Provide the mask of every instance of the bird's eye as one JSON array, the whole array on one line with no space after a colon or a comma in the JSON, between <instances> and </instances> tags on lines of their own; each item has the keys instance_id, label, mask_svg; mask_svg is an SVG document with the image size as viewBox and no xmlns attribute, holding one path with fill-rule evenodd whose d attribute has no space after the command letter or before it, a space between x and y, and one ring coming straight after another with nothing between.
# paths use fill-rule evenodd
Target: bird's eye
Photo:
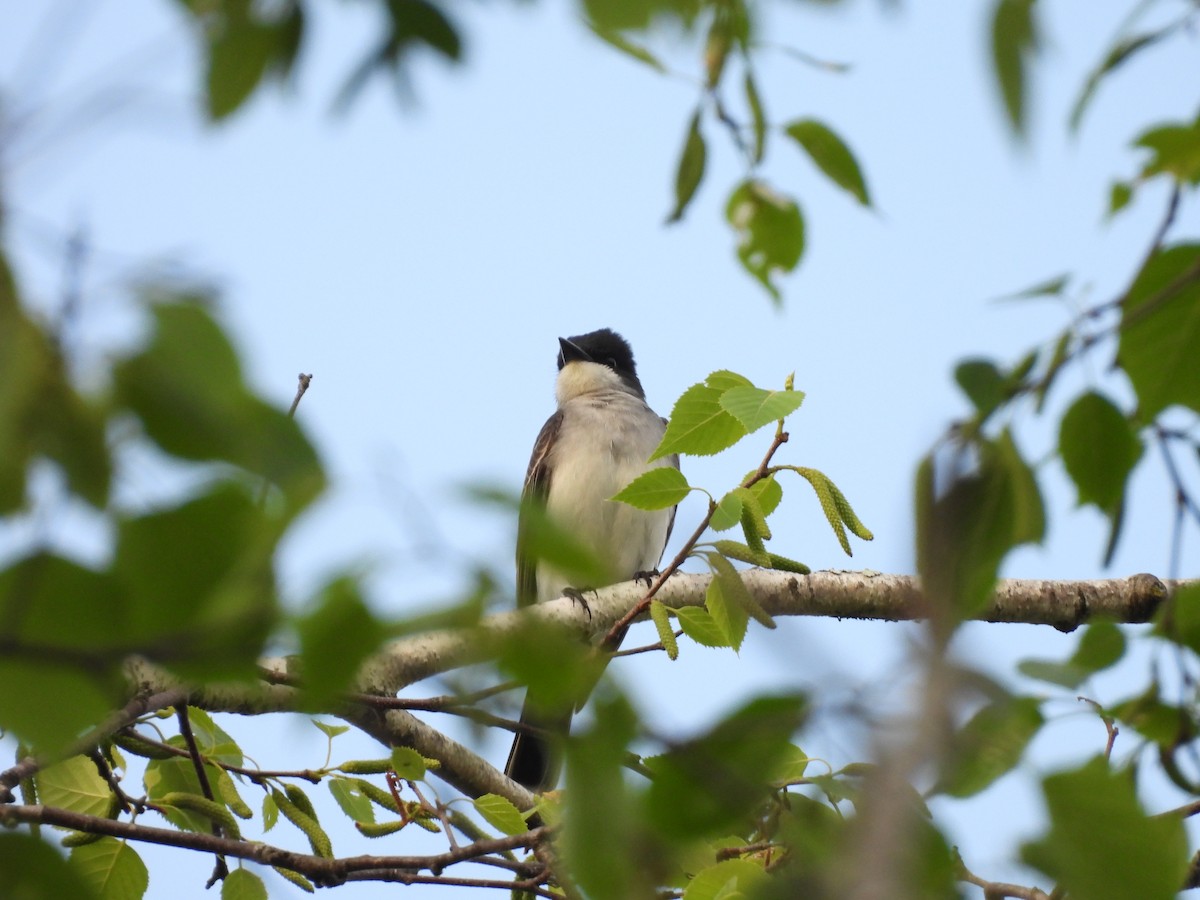
<instances>
[{"instance_id":1,"label":"bird's eye","mask_svg":"<svg viewBox=\"0 0 1200 900\"><path fill-rule=\"evenodd\" d=\"M604 360L604 364L615 371L617 367L617 363L615 358L609 357Z\"/></svg>"}]
</instances>

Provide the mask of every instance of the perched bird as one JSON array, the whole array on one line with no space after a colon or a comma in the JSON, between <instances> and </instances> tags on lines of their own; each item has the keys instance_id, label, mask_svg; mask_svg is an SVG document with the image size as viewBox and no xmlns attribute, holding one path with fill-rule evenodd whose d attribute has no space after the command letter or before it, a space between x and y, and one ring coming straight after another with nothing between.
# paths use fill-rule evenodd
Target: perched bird
<instances>
[{"instance_id":1,"label":"perched bird","mask_svg":"<svg viewBox=\"0 0 1200 900\"><path fill-rule=\"evenodd\" d=\"M532 505L542 506L553 523L585 544L610 576L606 584L571 585L565 575L543 561L527 558L518 544L517 595L521 607L632 579L656 570L673 526L675 509L645 511L608 499L650 468L678 465L678 455L647 462L663 437L666 422L647 405L629 344L611 329L603 329L560 340L556 389L557 410L546 422L536 440L523 488L523 510ZM548 790L558 781L559 762L545 738L521 731L515 737L505 770L508 776L531 790ZM520 722L550 733L565 735L570 723L571 709L547 722L544 710L539 718L536 700L527 696Z\"/></svg>"}]
</instances>

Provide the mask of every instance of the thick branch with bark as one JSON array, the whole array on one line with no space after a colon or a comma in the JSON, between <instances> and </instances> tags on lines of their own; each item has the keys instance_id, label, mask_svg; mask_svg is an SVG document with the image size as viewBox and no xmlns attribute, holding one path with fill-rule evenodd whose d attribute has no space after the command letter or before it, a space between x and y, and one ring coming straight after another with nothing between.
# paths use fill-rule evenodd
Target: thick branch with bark
<instances>
[{"instance_id":1,"label":"thick branch with bark","mask_svg":"<svg viewBox=\"0 0 1200 900\"><path fill-rule=\"evenodd\" d=\"M421 680L485 659L489 639L513 633L529 616L558 624L586 640L597 641L645 596L645 586L631 581L586 594L587 609L569 598L487 617L469 631L433 632L397 640L362 666L357 687L362 693L389 696ZM1179 582L1165 582L1145 573L1130 578L1083 581L1002 580L978 619L995 622L1046 624L1067 632L1097 617L1126 623L1147 622ZM804 575L756 569L743 572L744 583L761 606L773 616L818 616L895 621L920 619L928 606L915 577L868 572L828 571ZM442 763L437 775L471 797L491 792L506 797L522 809L529 809L534 797L477 754L403 709L383 711L349 700L330 711L389 746L408 746ZM297 690L278 683L254 687L221 685L192 691L189 702L211 711L249 714L297 709ZM677 573L664 584L656 597L669 607L703 606L711 575ZM130 663L130 676L142 692L179 688L172 678L144 661ZM265 671L289 678L286 658L263 659Z\"/></svg>"}]
</instances>

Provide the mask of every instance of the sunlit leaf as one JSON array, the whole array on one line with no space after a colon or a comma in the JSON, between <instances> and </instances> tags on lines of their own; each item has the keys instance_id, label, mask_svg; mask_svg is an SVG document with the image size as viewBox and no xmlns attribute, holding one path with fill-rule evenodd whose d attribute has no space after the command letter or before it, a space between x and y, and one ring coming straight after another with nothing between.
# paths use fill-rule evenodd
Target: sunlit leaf
<instances>
[{"instance_id":1,"label":"sunlit leaf","mask_svg":"<svg viewBox=\"0 0 1200 900\"><path fill-rule=\"evenodd\" d=\"M221 900L268 900L268 892L262 879L256 874L245 868L237 868L230 872L223 880L221 890Z\"/></svg>"},{"instance_id":2,"label":"sunlit leaf","mask_svg":"<svg viewBox=\"0 0 1200 900\"><path fill-rule=\"evenodd\" d=\"M723 408L720 401L724 391L706 384L697 384L688 388L680 397L673 409L663 439L650 460L654 460L676 453L704 456L713 455L731 446L746 434L744 426Z\"/></svg>"},{"instance_id":3,"label":"sunlit leaf","mask_svg":"<svg viewBox=\"0 0 1200 900\"><path fill-rule=\"evenodd\" d=\"M741 422L747 433L751 433L767 424L783 419L799 408L805 397L803 391L773 391L750 387L728 389L721 396L720 401L721 407L734 416Z\"/></svg>"},{"instance_id":4,"label":"sunlit leaf","mask_svg":"<svg viewBox=\"0 0 1200 900\"><path fill-rule=\"evenodd\" d=\"M521 813L512 802L503 797L489 793L473 799L474 808L487 822L502 833L508 835L522 834L529 830L528 825Z\"/></svg>"},{"instance_id":5,"label":"sunlit leaf","mask_svg":"<svg viewBox=\"0 0 1200 900\"><path fill-rule=\"evenodd\" d=\"M68 861L93 888L99 900L139 900L144 896L149 884L149 874L145 863L130 844L110 837L105 837L96 842L73 848Z\"/></svg>"},{"instance_id":6,"label":"sunlit leaf","mask_svg":"<svg viewBox=\"0 0 1200 900\"><path fill-rule=\"evenodd\" d=\"M675 506L686 497L690 489L686 478L675 466L661 466L643 473L614 496L611 500L625 503L642 510L658 510Z\"/></svg>"}]
</instances>

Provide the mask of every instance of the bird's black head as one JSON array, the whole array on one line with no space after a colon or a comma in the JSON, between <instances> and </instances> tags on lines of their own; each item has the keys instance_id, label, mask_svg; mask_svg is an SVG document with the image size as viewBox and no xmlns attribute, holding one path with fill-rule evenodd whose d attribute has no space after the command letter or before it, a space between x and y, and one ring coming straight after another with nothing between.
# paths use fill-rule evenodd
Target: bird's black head
<instances>
[{"instance_id":1,"label":"bird's black head","mask_svg":"<svg viewBox=\"0 0 1200 900\"><path fill-rule=\"evenodd\" d=\"M607 366L620 377L622 381L640 397L644 397L644 392L637 376L635 363L631 347L625 339L610 329L605 328L568 338L559 338L560 348L557 364L560 372L567 363L575 361L592 362Z\"/></svg>"}]
</instances>

